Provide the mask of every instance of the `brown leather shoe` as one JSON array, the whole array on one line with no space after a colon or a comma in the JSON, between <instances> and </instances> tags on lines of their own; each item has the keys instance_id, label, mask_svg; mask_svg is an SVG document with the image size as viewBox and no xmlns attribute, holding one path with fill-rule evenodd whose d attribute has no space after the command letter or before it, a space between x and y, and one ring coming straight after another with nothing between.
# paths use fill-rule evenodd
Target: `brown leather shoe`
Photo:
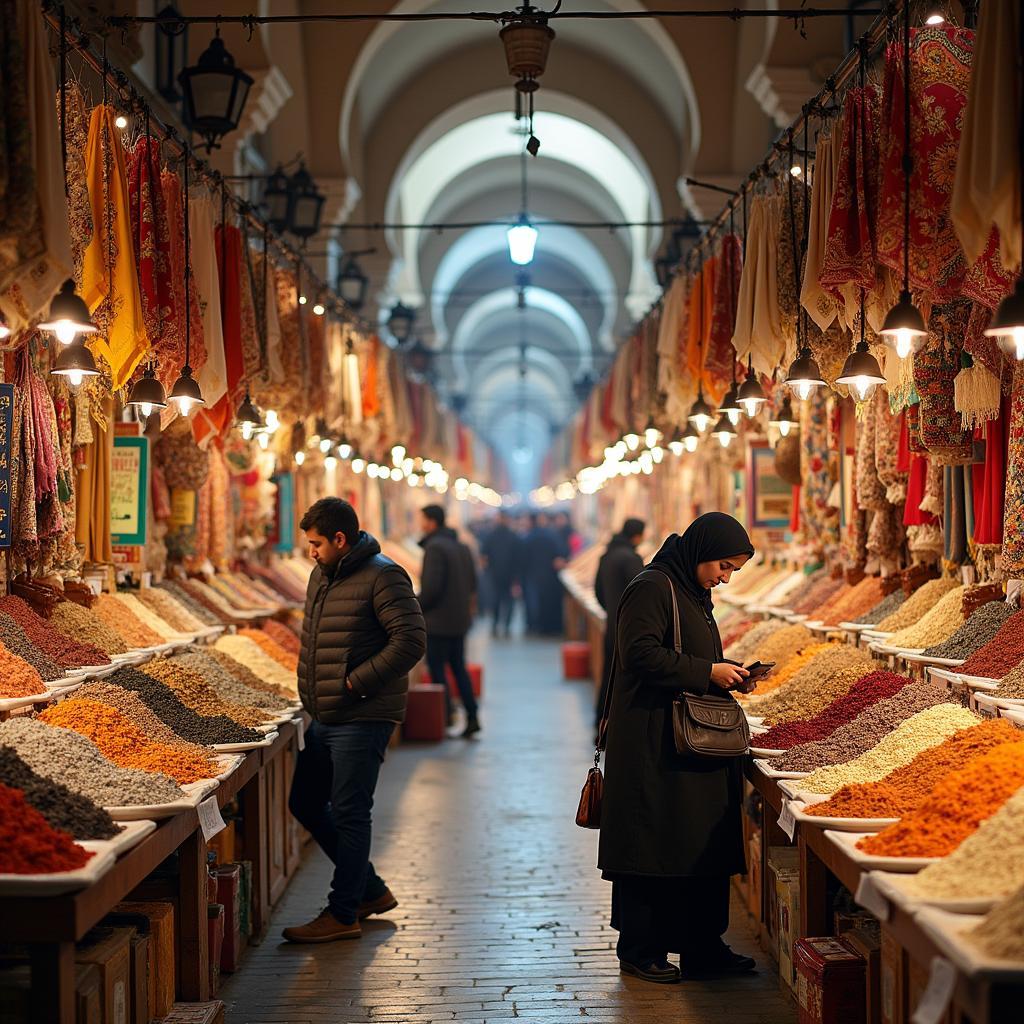
<instances>
[{"instance_id":1,"label":"brown leather shoe","mask_svg":"<svg viewBox=\"0 0 1024 1024\"><path fill-rule=\"evenodd\" d=\"M338 921L326 907L315 919L304 925L284 928L282 935L286 941L297 943L324 943L339 940L360 938L362 933L358 921L348 924Z\"/></svg>"},{"instance_id":2,"label":"brown leather shoe","mask_svg":"<svg viewBox=\"0 0 1024 1024\"><path fill-rule=\"evenodd\" d=\"M356 918L361 921L372 915L379 915L395 909L399 904L390 889L386 888L381 896L371 901L367 901L359 905Z\"/></svg>"}]
</instances>

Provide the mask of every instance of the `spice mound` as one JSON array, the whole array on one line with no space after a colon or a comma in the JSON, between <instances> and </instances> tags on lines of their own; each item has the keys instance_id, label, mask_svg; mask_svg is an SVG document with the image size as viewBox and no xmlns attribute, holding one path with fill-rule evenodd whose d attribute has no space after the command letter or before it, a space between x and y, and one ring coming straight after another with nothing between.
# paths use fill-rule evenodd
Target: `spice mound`
<instances>
[{"instance_id":1,"label":"spice mound","mask_svg":"<svg viewBox=\"0 0 1024 1024\"><path fill-rule=\"evenodd\" d=\"M968 675L1000 679L1024 659L1024 611L1018 611L1009 618L990 641L976 651L958 668L958 672Z\"/></svg>"},{"instance_id":2,"label":"spice mound","mask_svg":"<svg viewBox=\"0 0 1024 1024\"><path fill-rule=\"evenodd\" d=\"M976 758L1005 743L1020 742L1022 733L1004 718L982 722L957 732L943 742L920 753L907 764L893 771L878 781L843 786L827 801L807 808L807 814L853 818L895 818L904 815L920 804L937 782Z\"/></svg>"},{"instance_id":3,"label":"spice mound","mask_svg":"<svg viewBox=\"0 0 1024 1024\"><path fill-rule=\"evenodd\" d=\"M79 839L110 839L121 831L105 810L86 797L69 789L61 783L38 775L10 746L0 746L0 783L22 792L27 802L43 815L52 827L63 830Z\"/></svg>"},{"instance_id":4,"label":"spice mound","mask_svg":"<svg viewBox=\"0 0 1024 1024\"><path fill-rule=\"evenodd\" d=\"M0 612L0 642L11 653L27 662L37 671L44 682L51 682L65 677L65 670L38 647L30 641L21 626L8 614Z\"/></svg>"},{"instance_id":5,"label":"spice mound","mask_svg":"<svg viewBox=\"0 0 1024 1024\"><path fill-rule=\"evenodd\" d=\"M848 692L834 701L818 714L804 720L791 721L775 727L758 737L758 746L773 749L788 749L799 744L824 738L830 735L839 727L851 721L864 710L882 700L892 696L909 682L909 678L884 670L877 670L859 679Z\"/></svg>"},{"instance_id":6,"label":"spice mound","mask_svg":"<svg viewBox=\"0 0 1024 1024\"><path fill-rule=\"evenodd\" d=\"M896 632L920 620L927 612L931 610L946 593L960 586L956 581L950 578L931 579L916 591L895 611L877 624L880 631L889 632Z\"/></svg>"},{"instance_id":7,"label":"spice mound","mask_svg":"<svg viewBox=\"0 0 1024 1024\"><path fill-rule=\"evenodd\" d=\"M758 683L753 695L751 706L756 703L762 697L777 690L811 662L815 657L835 645L826 642L809 645L798 654L786 660L781 667L776 667L768 677ZM746 695L736 695L741 698Z\"/></svg>"},{"instance_id":8,"label":"spice mound","mask_svg":"<svg viewBox=\"0 0 1024 1024\"><path fill-rule=\"evenodd\" d=\"M109 655L126 654L127 646L119 634L100 619L98 615L71 601L65 600L56 605L51 613L50 622L53 627L99 648Z\"/></svg>"},{"instance_id":9,"label":"spice mound","mask_svg":"<svg viewBox=\"0 0 1024 1024\"><path fill-rule=\"evenodd\" d=\"M212 612L203 604L199 601L180 584L173 581L165 580L158 584L155 590L165 592L181 605L185 607L192 616L204 626L214 626L223 624L221 618Z\"/></svg>"},{"instance_id":10,"label":"spice mound","mask_svg":"<svg viewBox=\"0 0 1024 1024\"><path fill-rule=\"evenodd\" d=\"M258 677L255 673L223 651L213 647L205 647L205 652L216 661L230 674L244 686L261 694L266 702L266 706L275 709L283 708L289 705L289 700L284 690Z\"/></svg>"},{"instance_id":11,"label":"spice mound","mask_svg":"<svg viewBox=\"0 0 1024 1024\"><path fill-rule=\"evenodd\" d=\"M861 839L857 846L867 853L901 857L944 857L950 853L1001 807L1024 785L1024 741L1000 746L942 779L917 808L880 832Z\"/></svg>"},{"instance_id":12,"label":"spice mound","mask_svg":"<svg viewBox=\"0 0 1024 1024\"><path fill-rule=\"evenodd\" d=\"M0 599L0 611L10 615L21 627L30 641L64 668L76 668L82 666L106 665L110 663L109 657L97 647L91 644L80 642L73 637L61 631L35 612L24 600L14 595L8 595Z\"/></svg>"},{"instance_id":13,"label":"spice mound","mask_svg":"<svg viewBox=\"0 0 1024 1024\"><path fill-rule=\"evenodd\" d=\"M300 650L300 639L295 632L282 623L275 620L268 620L263 627L263 631L276 643L285 650L298 657Z\"/></svg>"},{"instance_id":14,"label":"spice mound","mask_svg":"<svg viewBox=\"0 0 1024 1024\"><path fill-rule=\"evenodd\" d=\"M1024 888L1021 888L1003 902L994 907L975 927L963 933L969 941L993 957L1005 960L1020 962L1024 960Z\"/></svg>"},{"instance_id":15,"label":"spice mound","mask_svg":"<svg viewBox=\"0 0 1024 1024\"><path fill-rule=\"evenodd\" d=\"M136 615L115 597L109 594L100 594L91 611L102 621L120 636L128 648L156 647L162 643L160 635L141 622Z\"/></svg>"},{"instance_id":16,"label":"spice mound","mask_svg":"<svg viewBox=\"0 0 1024 1024\"><path fill-rule=\"evenodd\" d=\"M66 832L53 828L42 814L27 801L24 794L0 782L0 873L32 875L73 871L83 867L93 854L75 842Z\"/></svg>"},{"instance_id":17,"label":"spice mound","mask_svg":"<svg viewBox=\"0 0 1024 1024\"><path fill-rule=\"evenodd\" d=\"M780 619L769 619L762 622L758 622L733 641L725 645L725 655L731 660L745 662L765 640L773 634L787 627L787 623Z\"/></svg>"},{"instance_id":18,"label":"spice mound","mask_svg":"<svg viewBox=\"0 0 1024 1024\"><path fill-rule=\"evenodd\" d=\"M882 599L882 582L879 577L867 576L843 595L835 597L813 617L820 618L825 624L837 625L841 622L860 621L859 616L877 605Z\"/></svg>"},{"instance_id":19,"label":"spice mound","mask_svg":"<svg viewBox=\"0 0 1024 1024\"><path fill-rule=\"evenodd\" d=\"M245 726L254 727L267 721L269 714L258 709L223 700L206 680L196 672L188 668L177 658L158 658L146 665L145 673L163 682L171 688L182 702L199 714L208 716L223 715Z\"/></svg>"},{"instance_id":20,"label":"spice mound","mask_svg":"<svg viewBox=\"0 0 1024 1024\"><path fill-rule=\"evenodd\" d=\"M799 614L812 614L840 590L846 586L845 582L842 577L835 579L827 576L823 576L810 585L792 605L793 612Z\"/></svg>"},{"instance_id":21,"label":"spice mound","mask_svg":"<svg viewBox=\"0 0 1024 1024\"><path fill-rule=\"evenodd\" d=\"M9 651L4 644L0 644L0 698L18 698L44 693L46 688L38 672L27 662Z\"/></svg>"},{"instance_id":22,"label":"spice mound","mask_svg":"<svg viewBox=\"0 0 1024 1024\"><path fill-rule=\"evenodd\" d=\"M1015 612L1014 608L1003 601L993 601L985 604L976 610L963 625L945 641L927 648L924 652L928 657L964 660L991 640L1003 625Z\"/></svg>"},{"instance_id":23,"label":"spice mound","mask_svg":"<svg viewBox=\"0 0 1024 1024\"><path fill-rule=\"evenodd\" d=\"M258 676L292 694L297 693L297 683L295 674L287 671L276 661L264 652L262 648L251 639L236 634L220 636L215 643L216 649L221 650L247 667Z\"/></svg>"},{"instance_id":24,"label":"spice mound","mask_svg":"<svg viewBox=\"0 0 1024 1024\"><path fill-rule=\"evenodd\" d=\"M40 716L40 720L50 725L72 729L93 741L104 756L119 766L163 774L183 784L215 777L220 769L211 758L193 754L179 748L152 741L116 708L87 698L73 697L45 710Z\"/></svg>"},{"instance_id":25,"label":"spice mound","mask_svg":"<svg viewBox=\"0 0 1024 1024\"><path fill-rule=\"evenodd\" d=\"M239 631L240 635L248 637L253 640L270 656L290 672L297 672L298 654L285 649L275 641L264 631L245 628Z\"/></svg>"},{"instance_id":26,"label":"spice mound","mask_svg":"<svg viewBox=\"0 0 1024 1024\"><path fill-rule=\"evenodd\" d=\"M103 807L162 804L183 799L184 794L176 784L167 777L133 769L121 768L103 756L94 743L73 730L53 727L37 719L20 716L0 723L0 744L11 746L34 771L88 797Z\"/></svg>"},{"instance_id":27,"label":"spice mound","mask_svg":"<svg viewBox=\"0 0 1024 1024\"><path fill-rule=\"evenodd\" d=\"M905 603L907 596L902 589L897 589L885 597L876 605L858 616L857 623L865 625L876 625L892 614Z\"/></svg>"},{"instance_id":28,"label":"spice mound","mask_svg":"<svg viewBox=\"0 0 1024 1024\"><path fill-rule=\"evenodd\" d=\"M911 649L924 648L932 644L939 643L951 636L964 622L962 607L965 587L960 586L950 590L940 598L938 602L915 623L897 632L886 641L892 646Z\"/></svg>"},{"instance_id":29,"label":"spice mound","mask_svg":"<svg viewBox=\"0 0 1024 1024\"><path fill-rule=\"evenodd\" d=\"M773 763L773 767L791 771L812 771L824 766L841 764L853 759L871 748L899 724L919 711L943 703L947 692L927 682L913 683L907 678L906 683L893 697L886 698L866 709L850 722L836 729L830 737L801 744L793 748Z\"/></svg>"},{"instance_id":30,"label":"spice mound","mask_svg":"<svg viewBox=\"0 0 1024 1024\"><path fill-rule=\"evenodd\" d=\"M193 633L204 628L206 624L192 613L187 606L177 600L167 591L158 587L140 589L134 596L145 606L175 630L184 634Z\"/></svg>"},{"instance_id":31,"label":"spice mound","mask_svg":"<svg viewBox=\"0 0 1024 1024\"><path fill-rule=\"evenodd\" d=\"M262 709L269 715L272 707L281 707L285 702L280 698L259 690L255 690L244 684L217 659L211 655L211 648L192 645L174 655L173 661L204 679L213 687L218 697L233 704Z\"/></svg>"},{"instance_id":32,"label":"spice mound","mask_svg":"<svg viewBox=\"0 0 1024 1024\"><path fill-rule=\"evenodd\" d=\"M1009 896L1019 887L1024 876L1024 789L1017 792L991 817L982 823L974 834L967 837L959 847L947 856L929 865L922 871L905 879L908 891L919 898L937 900L960 899L1002 899Z\"/></svg>"}]
</instances>

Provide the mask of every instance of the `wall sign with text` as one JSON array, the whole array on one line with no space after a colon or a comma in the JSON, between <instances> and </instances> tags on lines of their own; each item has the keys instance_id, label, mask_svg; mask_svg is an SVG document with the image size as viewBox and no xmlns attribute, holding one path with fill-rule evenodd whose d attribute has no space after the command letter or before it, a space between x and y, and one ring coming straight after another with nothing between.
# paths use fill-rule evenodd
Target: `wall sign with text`
<instances>
[{"instance_id":1,"label":"wall sign with text","mask_svg":"<svg viewBox=\"0 0 1024 1024\"><path fill-rule=\"evenodd\" d=\"M147 438L138 436L115 436L113 443L111 483L111 531L113 543L117 545L145 545L147 536L147 499L149 484L149 442Z\"/></svg>"}]
</instances>

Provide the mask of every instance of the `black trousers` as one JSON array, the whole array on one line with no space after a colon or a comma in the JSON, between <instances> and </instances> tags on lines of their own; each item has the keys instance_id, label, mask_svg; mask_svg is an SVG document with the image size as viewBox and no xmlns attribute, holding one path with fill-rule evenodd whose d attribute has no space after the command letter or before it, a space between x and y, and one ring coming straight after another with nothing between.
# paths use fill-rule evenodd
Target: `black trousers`
<instances>
[{"instance_id":1,"label":"black trousers","mask_svg":"<svg viewBox=\"0 0 1024 1024\"><path fill-rule=\"evenodd\" d=\"M478 709L465 659L465 637L442 637L429 634L427 638L426 658L432 681L445 687L446 706L451 707L446 668L450 667L466 714L471 718L477 717Z\"/></svg>"},{"instance_id":2,"label":"black trousers","mask_svg":"<svg viewBox=\"0 0 1024 1024\"><path fill-rule=\"evenodd\" d=\"M713 954L729 924L730 880L728 875L697 877L657 877L617 875L613 878L611 926L619 931L617 954L619 959L638 966L647 966L665 961L669 953L679 953L684 963L687 956Z\"/></svg>"}]
</instances>

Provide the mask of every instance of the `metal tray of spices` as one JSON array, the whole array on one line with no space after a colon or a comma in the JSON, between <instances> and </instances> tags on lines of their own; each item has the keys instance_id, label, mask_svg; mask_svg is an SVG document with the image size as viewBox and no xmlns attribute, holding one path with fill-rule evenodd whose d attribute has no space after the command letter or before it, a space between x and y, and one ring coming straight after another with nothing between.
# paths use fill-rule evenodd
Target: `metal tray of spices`
<instances>
[{"instance_id":1,"label":"metal tray of spices","mask_svg":"<svg viewBox=\"0 0 1024 1024\"><path fill-rule=\"evenodd\" d=\"M112 852L95 853L81 868L71 871L42 874L22 874L4 873L0 874L0 896L29 896L56 895L80 890L88 887L98 881L113 865L116 859Z\"/></svg>"},{"instance_id":2,"label":"metal tray of spices","mask_svg":"<svg viewBox=\"0 0 1024 1024\"><path fill-rule=\"evenodd\" d=\"M768 778L778 780L790 780L802 778L809 774L808 772L779 770L772 768L770 761L759 758L755 758L753 764L764 775Z\"/></svg>"},{"instance_id":3,"label":"metal tray of spices","mask_svg":"<svg viewBox=\"0 0 1024 1024\"><path fill-rule=\"evenodd\" d=\"M941 858L933 857L898 857L866 853L857 847L864 837L864 833L845 832L826 830L824 834L827 839L842 850L862 870L882 870L890 872L915 873Z\"/></svg>"},{"instance_id":4,"label":"metal tray of spices","mask_svg":"<svg viewBox=\"0 0 1024 1024\"><path fill-rule=\"evenodd\" d=\"M1018 983L1024 981L1024 963L996 958L976 946L966 935L984 920L981 915L959 915L931 907L923 907L914 914L915 923L931 938L942 953L965 974L972 977L982 975L994 981Z\"/></svg>"},{"instance_id":5,"label":"metal tray of spices","mask_svg":"<svg viewBox=\"0 0 1024 1024\"><path fill-rule=\"evenodd\" d=\"M806 814L804 808L809 805L803 800L794 798L790 804L793 815L798 822L836 831L860 833L877 832L888 826L897 822L899 818L856 818L810 815Z\"/></svg>"},{"instance_id":6,"label":"metal tray of spices","mask_svg":"<svg viewBox=\"0 0 1024 1024\"><path fill-rule=\"evenodd\" d=\"M980 897L960 899L938 899L921 895L907 888L906 875L879 871L872 871L872 878L879 891L888 898L910 912L922 906L929 906L959 914L986 914L1002 897Z\"/></svg>"},{"instance_id":7,"label":"metal tray of spices","mask_svg":"<svg viewBox=\"0 0 1024 1024\"><path fill-rule=\"evenodd\" d=\"M115 836L108 840L76 840L80 845L97 853L111 852L116 858L127 852L157 829L157 822L151 819L141 819L133 821L121 823L121 831Z\"/></svg>"},{"instance_id":8,"label":"metal tray of spices","mask_svg":"<svg viewBox=\"0 0 1024 1024\"><path fill-rule=\"evenodd\" d=\"M241 752L259 748L271 746L277 739L279 734L276 730L265 735L262 741L257 741L237 743L213 744L212 749L218 752Z\"/></svg>"}]
</instances>

